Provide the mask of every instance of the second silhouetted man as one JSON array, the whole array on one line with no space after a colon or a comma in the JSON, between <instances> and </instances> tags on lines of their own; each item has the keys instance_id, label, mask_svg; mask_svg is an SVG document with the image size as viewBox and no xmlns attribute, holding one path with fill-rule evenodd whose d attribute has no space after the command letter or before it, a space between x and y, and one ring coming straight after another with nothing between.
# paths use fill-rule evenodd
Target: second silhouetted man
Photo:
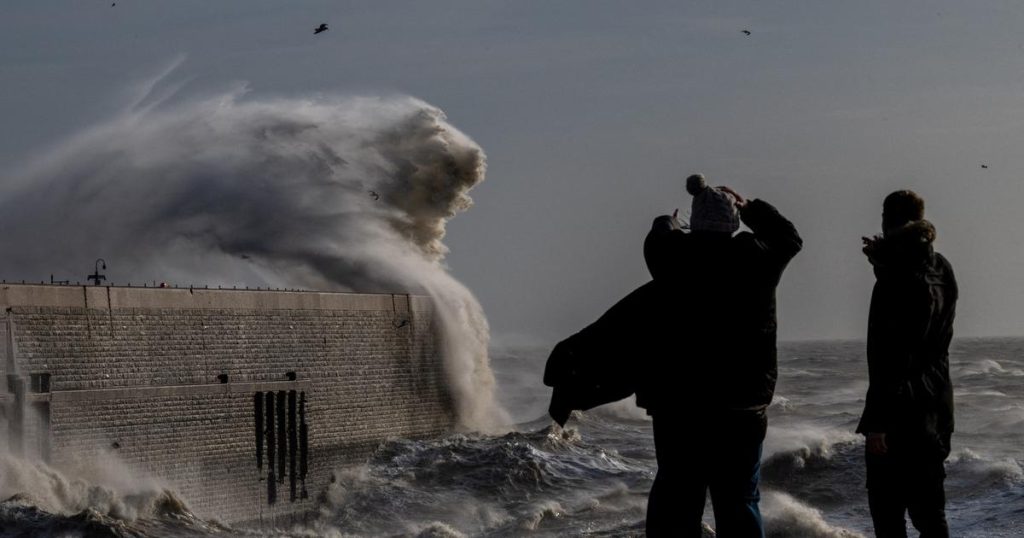
<instances>
[{"instance_id":1,"label":"second silhouetted man","mask_svg":"<svg viewBox=\"0 0 1024 538\"><path fill-rule=\"evenodd\" d=\"M876 279L870 305L867 350L869 385L864 409L857 431L866 436L866 462L869 505L876 533L879 538L906 537L906 512L922 538L947 538L949 533L944 511L944 461L950 452L950 441L953 430L953 390L949 374L948 351L953 332L953 324L958 288L949 262L931 247L936 235L935 227L924 218L924 201L914 192L904 190L891 193L883 202L882 235L865 239L864 251L873 267Z\"/></svg>"}]
</instances>

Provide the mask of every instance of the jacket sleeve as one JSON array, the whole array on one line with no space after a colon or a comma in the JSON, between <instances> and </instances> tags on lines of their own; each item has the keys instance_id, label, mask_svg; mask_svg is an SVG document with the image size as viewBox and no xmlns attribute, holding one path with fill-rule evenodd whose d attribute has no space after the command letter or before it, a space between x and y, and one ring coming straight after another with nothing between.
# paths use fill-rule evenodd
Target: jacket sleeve
<instances>
[{"instance_id":1,"label":"jacket sleeve","mask_svg":"<svg viewBox=\"0 0 1024 538\"><path fill-rule=\"evenodd\" d=\"M659 282L669 280L680 266L680 258L683 252L682 245L686 240L686 236L676 218L666 215L655 218L651 229L644 241L644 258L653 279Z\"/></svg>"},{"instance_id":2,"label":"jacket sleeve","mask_svg":"<svg viewBox=\"0 0 1024 538\"><path fill-rule=\"evenodd\" d=\"M802 240L793 224L779 213L777 209L763 200L756 199L749 202L741 212L741 219L753 232L755 245L764 255L779 275L788 263L802 248Z\"/></svg>"},{"instance_id":3,"label":"jacket sleeve","mask_svg":"<svg viewBox=\"0 0 1024 538\"><path fill-rule=\"evenodd\" d=\"M879 387L869 385L865 401L865 406L856 430L857 433L866 435L870 433L885 433L891 429L886 416L886 409L891 407L887 400L888 394Z\"/></svg>"},{"instance_id":4,"label":"jacket sleeve","mask_svg":"<svg viewBox=\"0 0 1024 538\"><path fill-rule=\"evenodd\" d=\"M931 360L921 368L911 374L907 380L895 390L897 398L912 405L920 405L938 400L949 384L949 380L946 374L947 367L936 360Z\"/></svg>"},{"instance_id":5,"label":"jacket sleeve","mask_svg":"<svg viewBox=\"0 0 1024 538\"><path fill-rule=\"evenodd\" d=\"M638 379L646 375L646 361L657 341L661 298L661 290L649 281L621 299L593 323L556 345L549 356L543 376L543 383L554 388L548 413L562 426L573 410L584 410L623 399L636 392Z\"/></svg>"}]
</instances>

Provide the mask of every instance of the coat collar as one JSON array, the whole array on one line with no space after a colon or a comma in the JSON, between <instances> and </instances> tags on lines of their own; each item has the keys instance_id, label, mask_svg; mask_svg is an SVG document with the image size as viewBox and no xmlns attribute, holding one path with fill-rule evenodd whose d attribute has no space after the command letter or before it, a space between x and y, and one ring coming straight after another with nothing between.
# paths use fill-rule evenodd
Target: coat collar
<instances>
[{"instance_id":1,"label":"coat collar","mask_svg":"<svg viewBox=\"0 0 1024 538\"><path fill-rule=\"evenodd\" d=\"M866 245L863 250L872 264L877 268L896 268L917 269L927 264L931 260L933 253L932 245L936 237L936 228L928 221L924 219L910 222L902 226L885 231L882 235L877 236Z\"/></svg>"}]
</instances>

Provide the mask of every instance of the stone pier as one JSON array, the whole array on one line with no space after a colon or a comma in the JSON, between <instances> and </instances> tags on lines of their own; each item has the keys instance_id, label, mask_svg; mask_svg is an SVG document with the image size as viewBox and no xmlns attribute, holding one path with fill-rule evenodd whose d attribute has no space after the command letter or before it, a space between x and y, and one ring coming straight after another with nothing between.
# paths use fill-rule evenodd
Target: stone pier
<instances>
[{"instance_id":1,"label":"stone pier","mask_svg":"<svg viewBox=\"0 0 1024 538\"><path fill-rule=\"evenodd\" d=\"M198 515L233 523L285 526L311 509L336 468L361 461L387 438L422 438L447 433L454 425L453 407L446 385L433 306L427 297L407 295L0 284L0 422L0 440L14 453L45 460L57 466L109 453L129 467L129 472L158 477L170 484Z\"/></svg>"}]
</instances>

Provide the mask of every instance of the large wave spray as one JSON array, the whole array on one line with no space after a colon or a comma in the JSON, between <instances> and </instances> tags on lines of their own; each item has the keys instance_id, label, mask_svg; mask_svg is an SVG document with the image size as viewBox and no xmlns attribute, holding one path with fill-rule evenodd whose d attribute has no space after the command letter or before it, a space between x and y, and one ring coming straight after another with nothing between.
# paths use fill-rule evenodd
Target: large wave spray
<instances>
[{"instance_id":1,"label":"large wave spray","mask_svg":"<svg viewBox=\"0 0 1024 538\"><path fill-rule=\"evenodd\" d=\"M0 201L0 272L7 278L81 278L100 255L111 265L107 275L118 283L165 282L289 287L376 292L425 292L434 298L444 332L446 367L461 427L492 432L506 417L493 398L494 379L487 358L489 332L482 308L469 290L446 272L444 238L446 221L472 205L467 192L485 178L485 156L479 145L449 124L441 110L410 97L370 98L337 97L254 99L240 89L212 97L169 104L150 97L126 112L63 143L5 181Z\"/></svg>"}]
</instances>

